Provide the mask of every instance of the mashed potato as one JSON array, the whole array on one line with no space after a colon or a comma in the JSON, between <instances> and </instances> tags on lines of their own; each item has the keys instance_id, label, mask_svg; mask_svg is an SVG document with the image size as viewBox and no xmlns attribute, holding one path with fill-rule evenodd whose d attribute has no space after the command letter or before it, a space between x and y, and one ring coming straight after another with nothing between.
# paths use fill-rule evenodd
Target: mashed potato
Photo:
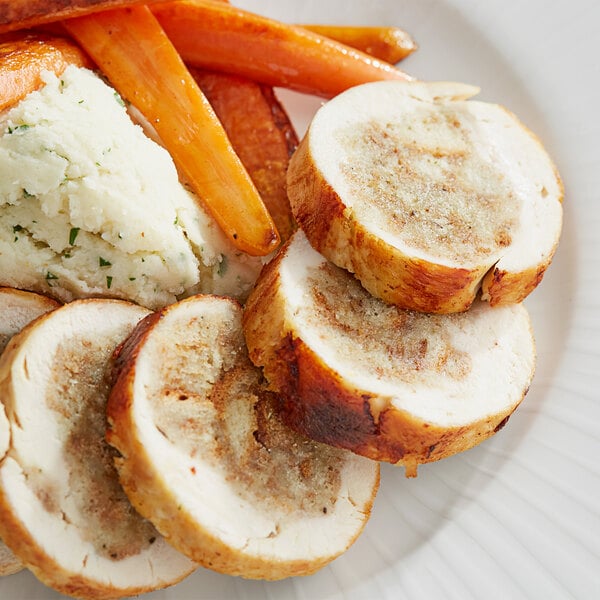
<instances>
[{"instance_id":1,"label":"mashed potato","mask_svg":"<svg viewBox=\"0 0 600 600\"><path fill-rule=\"evenodd\" d=\"M173 302L178 298L199 292L226 294L243 300L261 268L261 261L238 252L228 241L179 180L170 155L132 122L120 97L96 75L85 69L70 66L59 79L48 72L44 76L45 86L0 116L0 284L43 292L64 301L91 296L108 296L129 299L153 309Z\"/></svg>"}]
</instances>

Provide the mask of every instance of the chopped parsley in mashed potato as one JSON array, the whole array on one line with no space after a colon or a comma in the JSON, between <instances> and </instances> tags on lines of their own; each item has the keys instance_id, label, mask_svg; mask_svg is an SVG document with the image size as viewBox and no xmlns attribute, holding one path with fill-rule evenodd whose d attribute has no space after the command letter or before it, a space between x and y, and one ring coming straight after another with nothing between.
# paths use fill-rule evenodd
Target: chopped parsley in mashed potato
<instances>
[{"instance_id":1,"label":"chopped parsley in mashed potato","mask_svg":"<svg viewBox=\"0 0 600 600\"><path fill-rule=\"evenodd\" d=\"M260 260L241 253L232 246L209 216L198 206L191 192L180 183L174 163L167 152L144 134L141 127L133 123L118 95L91 71L71 66L60 77L44 72L45 86L0 115L0 285L44 292L66 302L78 297L107 296L128 299L154 309L197 292L225 294L243 299L253 284L262 264Z\"/></svg>"}]
</instances>

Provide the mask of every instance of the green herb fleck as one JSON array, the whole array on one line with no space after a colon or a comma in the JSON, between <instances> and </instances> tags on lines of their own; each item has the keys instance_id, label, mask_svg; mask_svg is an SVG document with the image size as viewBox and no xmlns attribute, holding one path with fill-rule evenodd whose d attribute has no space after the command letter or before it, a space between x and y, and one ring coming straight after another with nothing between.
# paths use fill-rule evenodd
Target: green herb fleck
<instances>
[{"instance_id":1,"label":"green herb fleck","mask_svg":"<svg viewBox=\"0 0 600 600\"><path fill-rule=\"evenodd\" d=\"M26 131L26 130L30 128L30 125L26 124L22 124L14 127L8 126L8 134L12 134L16 132Z\"/></svg>"},{"instance_id":2,"label":"green herb fleck","mask_svg":"<svg viewBox=\"0 0 600 600\"><path fill-rule=\"evenodd\" d=\"M106 279L106 284L108 289L110 289L112 284L113 277L111 276L107 276Z\"/></svg>"},{"instance_id":3,"label":"green herb fleck","mask_svg":"<svg viewBox=\"0 0 600 600\"><path fill-rule=\"evenodd\" d=\"M45 278L47 281L56 280L58 279L58 276L55 274L49 271L47 271Z\"/></svg>"},{"instance_id":4,"label":"green herb fleck","mask_svg":"<svg viewBox=\"0 0 600 600\"><path fill-rule=\"evenodd\" d=\"M35 197L35 195L30 193L24 188L22 189L23 197L26 198L31 198Z\"/></svg>"},{"instance_id":5,"label":"green herb fleck","mask_svg":"<svg viewBox=\"0 0 600 600\"><path fill-rule=\"evenodd\" d=\"M122 97L115 91L114 94L115 99L117 102L119 104L124 107L125 107L125 103Z\"/></svg>"},{"instance_id":6,"label":"green herb fleck","mask_svg":"<svg viewBox=\"0 0 600 600\"><path fill-rule=\"evenodd\" d=\"M13 233L15 233L14 240L14 242L17 242L19 238L16 234L18 232L22 231L23 229L23 227L22 226L17 224L13 226Z\"/></svg>"},{"instance_id":7,"label":"green herb fleck","mask_svg":"<svg viewBox=\"0 0 600 600\"><path fill-rule=\"evenodd\" d=\"M174 225L178 225L179 223L179 218L180 217L176 216L173 223Z\"/></svg>"},{"instance_id":8,"label":"green herb fleck","mask_svg":"<svg viewBox=\"0 0 600 600\"><path fill-rule=\"evenodd\" d=\"M226 256L222 254L220 256L220 262L217 271L218 276L222 276L227 272L228 266L228 261Z\"/></svg>"},{"instance_id":9,"label":"green herb fleck","mask_svg":"<svg viewBox=\"0 0 600 600\"><path fill-rule=\"evenodd\" d=\"M70 229L69 240L69 245L73 246L80 230L80 228L78 227L74 227Z\"/></svg>"},{"instance_id":10,"label":"green herb fleck","mask_svg":"<svg viewBox=\"0 0 600 600\"><path fill-rule=\"evenodd\" d=\"M136 279L136 277L129 277L129 281L135 281Z\"/></svg>"},{"instance_id":11,"label":"green herb fleck","mask_svg":"<svg viewBox=\"0 0 600 600\"><path fill-rule=\"evenodd\" d=\"M111 266L112 263L102 257L99 257L99 266L102 267L106 267Z\"/></svg>"}]
</instances>

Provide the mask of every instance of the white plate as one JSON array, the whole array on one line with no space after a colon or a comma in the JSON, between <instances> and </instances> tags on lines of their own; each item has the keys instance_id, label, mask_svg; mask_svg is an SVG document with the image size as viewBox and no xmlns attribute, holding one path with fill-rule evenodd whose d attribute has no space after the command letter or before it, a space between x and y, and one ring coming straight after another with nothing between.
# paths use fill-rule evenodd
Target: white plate
<instances>
[{"instance_id":1,"label":"white plate","mask_svg":"<svg viewBox=\"0 0 600 600\"><path fill-rule=\"evenodd\" d=\"M286 21L400 25L413 33L421 49L402 66L417 78L461 80L482 86L482 99L498 101L516 112L542 139L558 165L566 186L564 235L558 253L544 281L527 302L533 318L538 345L538 368L533 386L521 407L498 436L465 454L420 468L417 480L406 480L401 470L384 466L381 487L370 523L355 545L342 557L314 576L274 583L252 582L201 570L175 588L147 595L145 599L350 599L509 599L600 598L600 85L600 4L595 0L371 0L245 0L238 4ZM60 599L25 572L0 581L0 598L8 600ZM284 98L301 130L320 101L286 93Z\"/></svg>"}]
</instances>

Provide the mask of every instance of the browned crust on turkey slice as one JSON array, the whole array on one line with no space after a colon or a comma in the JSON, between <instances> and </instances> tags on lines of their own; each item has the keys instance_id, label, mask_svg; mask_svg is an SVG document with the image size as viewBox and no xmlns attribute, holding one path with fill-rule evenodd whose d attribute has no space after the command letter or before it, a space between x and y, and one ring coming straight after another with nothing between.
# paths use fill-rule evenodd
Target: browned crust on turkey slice
<instances>
[{"instance_id":1,"label":"browned crust on turkey slice","mask_svg":"<svg viewBox=\"0 0 600 600\"><path fill-rule=\"evenodd\" d=\"M127 589L106 586L101 589L97 586L89 586L89 580L75 573L66 571L63 565L56 561L39 546L30 542L30 532L21 522L11 518L4 526L4 537L11 540L11 548L39 580L66 595L87 600L111 600L151 591L156 588L142 590L138 587ZM0 519L5 514L13 514L10 506L2 501L2 497L0 495ZM37 568L38 564L45 564L43 569Z\"/></svg>"},{"instance_id":2,"label":"browned crust on turkey slice","mask_svg":"<svg viewBox=\"0 0 600 600\"><path fill-rule=\"evenodd\" d=\"M522 302L540 283L552 259L552 256L549 260L535 267L517 273L511 272L495 267L487 273L482 282L481 289L482 299L488 301L493 306Z\"/></svg>"},{"instance_id":3,"label":"browned crust on turkey slice","mask_svg":"<svg viewBox=\"0 0 600 600\"><path fill-rule=\"evenodd\" d=\"M306 135L292 159L288 173L288 193L296 219L304 231L312 246L336 264L357 275L363 286L373 295L391 303L423 312L436 313L452 313L466 310L474 300L487 267L471 269L449 267L406 255L371 233L347 211L343 201L331 187L314 164L309 152L309 139Z\"/></svg>"},{"instance_id":4,"label":"browned crust on turkey slice","mask_svg":"<svg viewBox=\"0 0 600 600\"><path fill-rule=\"evenodd\" d=\"M374 418L368 396L348 387L343 380L335 377L327 366L300 340L288 336L275 351L278 366L285 371L264 368L268 378L270 373L275 386L281 389L286 400L283 409L284 421L311 438L339 447L346 448L371 459L405 465L409 476L415 473L416 465L440 460L473 447L496 433L506 422L516 406L512 407L509 413L503 412L460 427L440 427L417 418L407 412L391 407L386 409Z\"/></svg>"}]
</instances>

